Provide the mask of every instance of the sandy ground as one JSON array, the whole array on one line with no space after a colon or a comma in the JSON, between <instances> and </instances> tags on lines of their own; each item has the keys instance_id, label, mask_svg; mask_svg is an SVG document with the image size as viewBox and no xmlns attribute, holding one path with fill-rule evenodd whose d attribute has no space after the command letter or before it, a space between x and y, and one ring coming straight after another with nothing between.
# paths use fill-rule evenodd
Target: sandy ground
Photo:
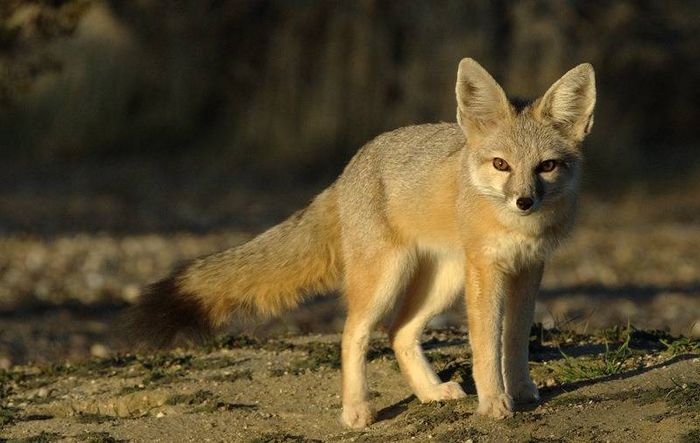
<instances>
[{"instance_id":1,"label":"sandy ground","mask_svg":"<svg viewBox=\"0 0 700 443\"><path fill-rule=\"evenodd\" d=\"M371 396L378 413L378 421L365 430L346 430L339 422L340 405L339 336L319 335L260 341L239 336L225 338L205 350L182 349L167 353L95 359L72 365L25 366L2 372L2 389L7 399L2 409L0 437L27 441L188 441L285 442L329 441L385 442L391 441L492 442L515 441L688 442L700 439L700 343L693 353L664 351L654 336L636 331L620 360L619 373L592 379L581 378L582 370L597 368L606 359L601 337L550 336L541 344L532 344L531 371L542 392L543 404L524 406L514 417L498 421L474 415L476 396L470 376L470 360L463 330L435 331L424 337L428 355L444 380L452 379L462 384L469 395L466 400L421 404L412 396L384 339L378 335L371 343L369 371Z\"/></svg>"}]
</instances>

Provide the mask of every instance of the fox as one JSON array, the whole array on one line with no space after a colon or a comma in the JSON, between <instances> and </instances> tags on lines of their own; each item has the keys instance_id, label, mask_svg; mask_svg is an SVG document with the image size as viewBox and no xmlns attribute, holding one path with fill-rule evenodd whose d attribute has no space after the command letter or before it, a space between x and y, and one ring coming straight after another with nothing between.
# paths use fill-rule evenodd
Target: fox
<instances>
[{"instance_id":1,"label":"fox","mask_svg":"<svg viewBox=\"0 0 700 443\"><path fill-rule=\"evenodd\" d=\"M342 422L350 428L367 428L376 418L369 401L366 362L370 333L391 314L388 337L403 375L421 403L465 398L466 394L458 382L441 380L423 354L421 336L429 321L452 305L462 294L466 302L468 331L472 357L472 373L478 398L477 413L498 419L511 416L518 404L539 401L540 396L528 372L528 338L546 260L572 229L577 207L583 158L582 142L592 129L596 93L593 65L584 62L565 73L538 99L527 101L510 100L495 79L475 59L463 58L458 65L456 87L456 123L420 124L384 133L360 148L338 178L301 210L246 243L192 261L147 288L132 310L132 323L146 338L164 345L183 334L207 334L222 328L235 316L271 317L293 308L310 295L341 292L348 310L341 338Z\"/></svg>"}]
</instances>

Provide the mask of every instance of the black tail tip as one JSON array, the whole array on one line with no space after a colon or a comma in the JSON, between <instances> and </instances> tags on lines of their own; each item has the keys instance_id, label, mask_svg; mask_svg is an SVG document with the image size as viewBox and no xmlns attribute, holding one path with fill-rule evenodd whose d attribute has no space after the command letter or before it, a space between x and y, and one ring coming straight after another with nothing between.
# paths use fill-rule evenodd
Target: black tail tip
<instances>
[{"instance_id":1,"label":"black tail tip","mask_svg":"<svg viewBox=\"0 0 700 443\"><path fill-rule=\"evenodd\" d=\"M138 350L153 348L163 348L177 344L182 340L190 342L201 342L211 337L213 332L207 320L207 315L201 303L194 294L184 291L178 281L178 273L150 285L145 289L136 303L127 310L121 326L125 330L122 336L126 338L128 344Z\"/></svg>"}]
</instances>

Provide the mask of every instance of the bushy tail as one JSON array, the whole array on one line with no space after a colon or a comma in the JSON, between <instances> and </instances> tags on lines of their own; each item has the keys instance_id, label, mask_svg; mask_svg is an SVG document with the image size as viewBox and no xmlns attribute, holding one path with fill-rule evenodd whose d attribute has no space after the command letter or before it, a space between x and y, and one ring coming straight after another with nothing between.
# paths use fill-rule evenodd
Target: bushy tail
<instances>
[{"instance_id":1,"label":"bushy tail","mask_svg":"<svg viewBox=\"0 0 700 443\"><path fill-rule=\"evenodd\" d=\"M167 278L149 286L131 311L129 324L132 331L149 342L160 346L170 343L179 332L189 336L205 335L225 324L233 314L255 315L264 317L276 315L297 305L306 295L337 289L340 281L342 268L339 255L340 237L335 191L332 186L316 197L308 207L295 213L291 217L242 245L198 259L182 267Z\"/></svg>"}]
</instances>

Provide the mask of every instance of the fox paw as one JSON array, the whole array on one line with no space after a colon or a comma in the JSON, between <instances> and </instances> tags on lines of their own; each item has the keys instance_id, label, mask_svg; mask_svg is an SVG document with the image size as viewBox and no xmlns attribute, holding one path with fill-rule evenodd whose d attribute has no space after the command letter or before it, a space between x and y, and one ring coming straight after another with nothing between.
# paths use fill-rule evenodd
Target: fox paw
<instances>
[{"instance_id":1,"label":"fox paw","mask_svg":"<svg viewBox=\"0 0 700 443\"><path fill-rule=\"evenodd\" d=\"M509 395L504 393L499 395L486 397L479 400L479 405L477 409L477 413L483 415L498 419L502 419L513 415L513 409L514 405L513 400Z\"/></svg>"},{"instance_id":2,"label":"fox paw","mask_svg":"<svg viewBox=\"0 0 700 443\"><path fill-rule=\"evenodd\" d=\"M508 389L508 393L513 399L515 403L525 404L526 403L534 403L540 401L540 396L538 390L536 386L532 381L528 379L528 380L515 384L512 389Z\"/></svg>"},{"instance_id":3,"label":"fox paw","mask_svg":"<svg viewBox=\"0 0 700 443\"><path fill-rule=\"evenodd\" d=\"M341 418L343 423L350 428L359 429L365 428L374 422L374 413L368 402L362 402L356 404L348 405L344 405Z\"/></svg>"},{"instance_id":4,"label":"fox paw","mask_svg":"<svg viewBox=\"0 0 700 443\"><path fill-rule=\"evenodd\" d=\"M422 402L437 401L451 400L465 398L466 394L458 383L453 381L449 381L440 384L436 386L431 390L429 395L421 399Z\"/></svg>"}]
</instances>

